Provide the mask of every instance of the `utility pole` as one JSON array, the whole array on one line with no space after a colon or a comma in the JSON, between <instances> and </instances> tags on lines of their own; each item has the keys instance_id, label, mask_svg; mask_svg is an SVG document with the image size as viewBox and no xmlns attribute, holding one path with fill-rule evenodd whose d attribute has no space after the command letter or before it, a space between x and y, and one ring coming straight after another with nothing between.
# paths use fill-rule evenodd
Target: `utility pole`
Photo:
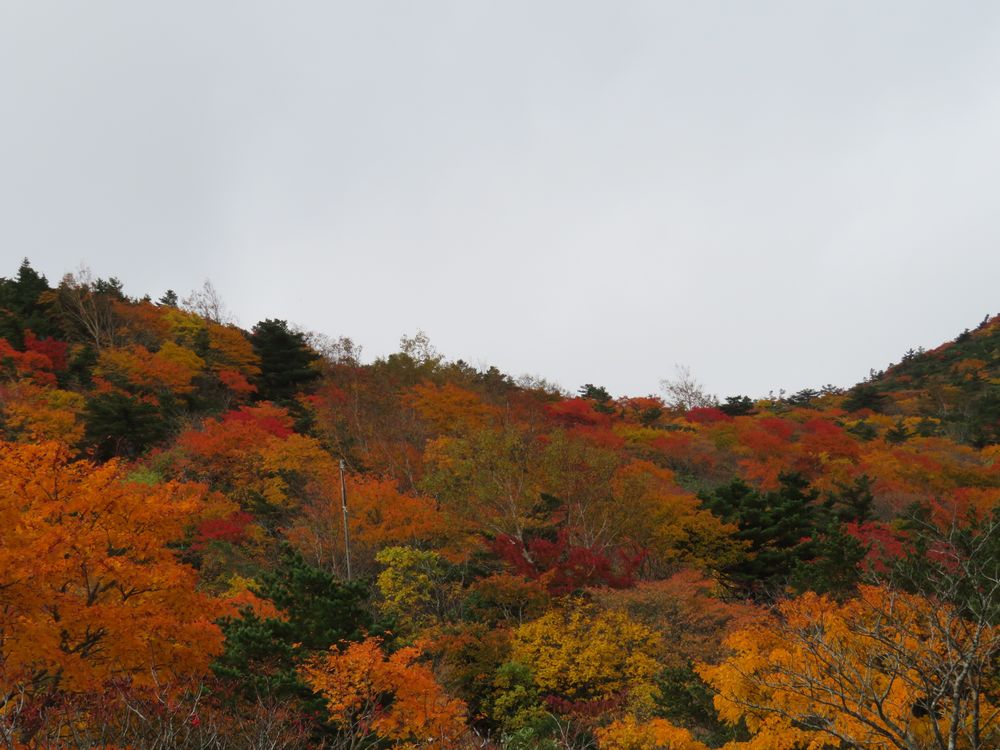
<instances>
[{"instance_id":1,"label":"utility pole","mask_svg":"<svg viewBox=\"0 0 1000 750\"><path fill-rule=\"evenodd\" d=\"M345 546L346 566L347 581L351 581L352 577L351 567L350 546L348 518L347 496L345 474L345 463L342 458L339 462L343 521Z\"/></svg>"}]
</instances>

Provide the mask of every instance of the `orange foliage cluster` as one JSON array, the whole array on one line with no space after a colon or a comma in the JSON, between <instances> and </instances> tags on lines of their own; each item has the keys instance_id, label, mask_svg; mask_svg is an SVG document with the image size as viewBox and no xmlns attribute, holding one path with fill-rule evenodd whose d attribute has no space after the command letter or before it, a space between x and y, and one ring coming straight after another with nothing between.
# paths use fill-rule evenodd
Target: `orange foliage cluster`
<instances>
[{"instance_id":1,"label":"orange foliage cluster","mask_svg":"<svg viewBox=\"0 0 1000 750\"><path fill-rule=\"evenodd\" d=\"M221 632L212 620L223 612L211 599L196 591L196 571L179 563L167 544L182 537L185 527L206 511L202 492L191 486L168 484L153 487L126 481L121 468L115 461L99 467L85 461L71 461L64 447L51 443L27 446L0 444L0 588L3 606L0 610L0 681L3 693L21 689L33 692L58 689L76 692L99 690L112 680L127 677L136 685L155 686L158 681L206 672L210 660L221 649Z\"/></svg>"},{"instance_id":2,"label":"orange foliage cluster","mask_svg":"<svg viewBox=\"0 0 1000 750\"><path fill-rule=\"evenodd\" d=\"M333 648L329 653L316 657L303 668L303 676L308 685L325 698L332 720L362 741L369 736L393 742L396 748L454 748L465 733L465 704L446 695L429 669L418 662L420 654L416 648L404 648L386 656L377 637L362 642L349 644L343 651Z\"/></svg>"},{"instance_id":3,"label":"orange foliage cluster","mask_svg":"<svg viewBox=\"0 0 1000 750\"><path fill-rule=\"evenodd\" d=\"M858 747L938 747L936 740L950 738L948 748L978 737L970 747L988 747L989 738L1000 739L1000 710L974 682L975 695L970 695L961 675L989 663L1000 643L1000 626L978 625L964 620L951 606L882 587L863 586L858 597L841 605L811 593L777 605L777 618L730 634L726 643L734 655L718 666L702 666L701 673L718 692L715 702L723 719L745 722L755 738L745 747L758 749L821 745L834 739Z\"/></svg>"}]
</instances>

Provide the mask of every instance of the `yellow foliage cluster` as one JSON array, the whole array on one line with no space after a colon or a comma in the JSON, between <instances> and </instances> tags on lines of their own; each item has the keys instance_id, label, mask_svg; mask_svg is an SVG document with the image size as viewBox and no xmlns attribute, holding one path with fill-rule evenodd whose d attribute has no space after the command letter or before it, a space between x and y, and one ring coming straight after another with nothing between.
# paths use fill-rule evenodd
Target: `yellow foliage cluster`
<instances>
[{"instance_id":1,"label":"yellow foliage cluster","mask_svg":"<svg viewBox=\"0 0 1000 750\"><path fill-rule=\"evenodd\" d=\"M574 600L561 608L551 610L538 619L520 626L514 632L511 659L531 668L535 683L541 691L573 701L620 701L640 711L650 708L658 691L654 679L661 667L657 659L660 647L659 635L652 629L633 620L621 611L599 611L591 605Z\"/></svg>"},{"instance_id":2,"label":"yellow foliage cluster","mask_svg":"<svg viewBox=\"0 0 1000 750\"><path fill-rule=\"evenodd\" d=\"M444 575L444 562L437 552L397 546L385 548L377 554L376 559L385 568L377 577L376 584L382 597L381 610L396 621L400 636L411 638L434 624L437 595L442 588Z\"/></svg>"},{"instance_id":3,"label":"yellow foliage cluster","mask_svg":"<svg viewBox=\"0 0 1000 750\"><path fill-rule=\"evenodd\" d=\"M811 593L778 604L776 619L736 631L725 640L733 655L718 666L701 666L699 673L717 692L715 704L721 719L734 723L743 720L754 738L744 746L753 750L793 750L800 747L819 749L835 740L872 750L932 747L968 747L969 738L979 735L978 748L990 738L1000 742L1000 712L983 693L969 694L980 689L969 676L989 670L985 663L1000 643L1000 628L963 621L952 606L881 587L863 586L858 597L841 604ZM935 741L953 736L955 744Z\"/></svg>"}]
</instances>

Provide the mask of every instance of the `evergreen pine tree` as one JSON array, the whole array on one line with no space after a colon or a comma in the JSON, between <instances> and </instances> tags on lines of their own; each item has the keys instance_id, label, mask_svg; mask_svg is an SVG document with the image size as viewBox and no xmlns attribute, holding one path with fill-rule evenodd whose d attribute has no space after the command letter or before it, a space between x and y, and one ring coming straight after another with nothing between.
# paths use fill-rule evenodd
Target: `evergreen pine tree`
<instances>
[{"instance_id":1,"label":"evergreen pine tree","mask_svg":"<svg viewBox=\"0 0 1000 750\"><path fill-rule=\"evenodd\" d=\"M271 602L285 614L283 618L261 617L249 608L244 609L239 618L225 618L221 624L226 638L224 651L212 668L218 676L228 679L248 697L285 698L297 699L317 708L323 704L300 680L296 670L304 658L344 641L361 640L375 626L364 605L368 595L364 584L342 582L323 571L308 565L303 558L289 547L284 547L278 567L264 575L255 593Z\"/></svg>"},{"instance_id":2,"label":"evergreen pine tree","mask_svg":"<svg viewBox=\"0 0 1000 750\"><path fill-rule=\"evenodd\" d=\"M30 330L40 337L46 337L54 335L56 331L39 297L50 289L47 279L32 268L26 257L20 265L17 276L12 279L0 278L0 338L5 338L16 348L23 348L25 331Z\"/></svg>"},{"instance_id":3,"label":"evergreen pine tree","mask_svg":"<svg viewBox=\"0 0 1000 750\"><path fill-rule=\"evenodd\" d=\"M819 518L816 503L818 492L810 489L807 481L800 474L786 473L781 475L779 489L760 493L738 478L703 498L706 507L725 521L737 525L735 538L749 543L749 558L721 571L735 589L748 596L767 595L784 586L798 563L816 558L816 535Z\"/></svg>"},{"instance_id":4,"label":"evergreen pine tree","mask_svg":"<svg viewBox=\"0 0 1000 750\"><path fill-rule=\"evenodd\" d=\"M289 400L298 392L318 378L320 373L313 365L320 357L308 346L302 333L290 330L286 321L267 319L254 326L250 339L254 349L260 358L261 373L255 380L259 399L279 402Z\"/></svg>"}]
</instances>

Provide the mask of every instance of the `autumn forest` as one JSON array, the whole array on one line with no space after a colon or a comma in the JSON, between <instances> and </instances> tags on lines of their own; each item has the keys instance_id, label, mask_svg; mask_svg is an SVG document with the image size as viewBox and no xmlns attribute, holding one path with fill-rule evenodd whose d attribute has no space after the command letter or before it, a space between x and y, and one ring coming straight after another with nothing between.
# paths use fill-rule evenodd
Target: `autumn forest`
<instances>
[{"instance_id":1,"label":"autumn forest","mask_svg":"<svg viewBox=\"0 0 1000 750\"><path fill-rule=\"evenodd\" d=\"M355 341L304 331L281 319L264 319L245 331L231 322L211 284L188 296L128 297L120 281L78 272L50 282L25 260L0 283L0 747L234 750L432 748L463 750L994 750L1000 746L1000 316L989 316L932 350L910 350L857 385L774 394L708 394L683 371L657 395L615 398L598 383L567 393L554 384L448 359L421 333L403 338L398 352L365 364Z\"/></svg>"}]
</instances>

